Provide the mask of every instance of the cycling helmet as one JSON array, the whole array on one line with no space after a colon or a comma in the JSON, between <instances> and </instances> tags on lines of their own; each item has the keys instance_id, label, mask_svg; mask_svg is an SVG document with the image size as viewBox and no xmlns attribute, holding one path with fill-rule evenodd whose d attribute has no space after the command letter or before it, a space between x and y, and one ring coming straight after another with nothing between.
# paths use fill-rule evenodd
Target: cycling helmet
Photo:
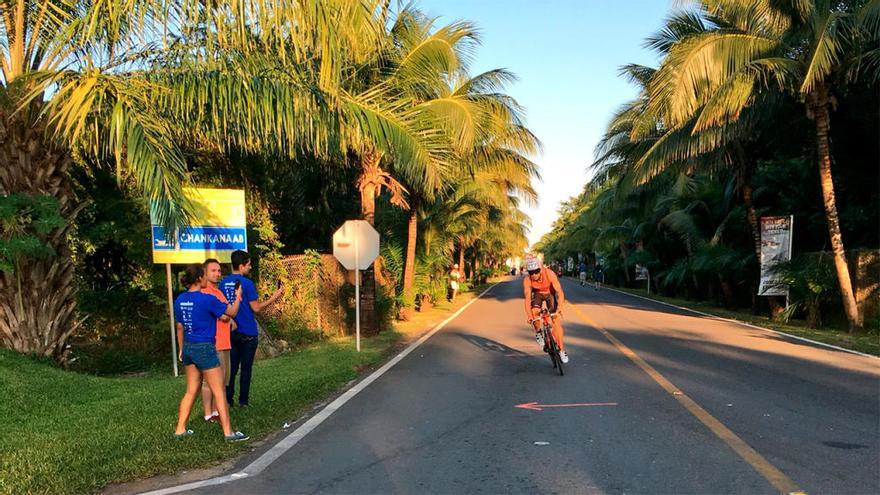
<instances>
[{"instance_id":1,"label":"cycling helmet","mask_svg":"<svg viewBox=\"0 0 880 495\"><path fill-rule=\"evenodd\" d=\"M542 265L540 259L533 255L530 255L525 258L525 262L526 270L530 273L537 273L541 269Z\"/></svg>"}]
</instances>

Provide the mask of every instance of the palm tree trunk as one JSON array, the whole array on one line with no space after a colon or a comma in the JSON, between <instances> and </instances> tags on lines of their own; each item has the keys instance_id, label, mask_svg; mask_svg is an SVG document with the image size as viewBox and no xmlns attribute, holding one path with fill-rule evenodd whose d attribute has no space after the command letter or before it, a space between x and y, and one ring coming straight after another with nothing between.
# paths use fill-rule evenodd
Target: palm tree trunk
<instances>
[{"instance_id":1,"label":"palm tree trunk","mask_svg":"<svg viewBox=\"0 0 880 495\"><path fill-rule=\"evenodd\" d=\"M858 310L855 299L845 253L844 245L839 224L831 167L831 160L828 136L830 125L828 90L826 84L823 82L818 84L816 90L808 96L807 103L810 108L815 125L820 177L824 205L835 266L845 313L849 323L850 331L862 328L863 322Z\"/></svg>"},{"instance_id":2,"label":"palm tree trunk","mask_svg":"<svg viewBox=\"0 0 880 495\"><path fill-rule=\"evenodd\" d=\"M55 251L53 256L41 259L21 257L15 261L15 271L0 272L0 344L15 351L52 357L63 365L67 356L67 340L77 327L75 312L76 304L74 280L74 265L66 238L78 209L73 206L73 192L69 181L68 168L71 161L69 155L46 143L44 129L26 120L26 111L13 116L11 110L5 109L0 114L0 184L0 195L4 196L19 193L35 196L51 196L59 201L60 212L65 220L65 226L41 235L41 239Z\"/></svg>"},{"instance_id":3,"label":"palm tree trunk","mask_svg":"<svg viewBox=\"0 0 880 495\"><path fill-rule=\"evenodd\" d=\"M408 228L407 250L404 271L403 290L404 304L399 313L400 320L407 320L411 317L414 301L413 292L416 250L418 219L418 204L415 198L411 201L411 207Z\"/></svg>"},{"instance_id":4,"label":"palm tree trunk","mask_svg":"<svg viewBox=\"0 0 880 495\"><path fill-rule=\"evenodd\" d=\"M620 251L621 255L625 261L628 256L628 249L624 241L618 241L618 247ZM628 288L631 282L631 278L627 266L624 260L624 268L625 283Z\"/></svg>"},{"instance_id":5,"label":"palm tree trunk","mask_svg":"<svg viewBox=\"0 0 880 495\"><path fill-rule=\"evenodd\" d=\"M360 163L361 173L358 182L361 198L361 206L363 219L367 221L371 225L375 226L375 202L378 195L381 169L378 167L381 160L381 154L372 150L368 150L362 154Z\"/></svg>"},{"instance_id":6,"label":"palm tree trunk","mask_svg":"<svg viewBox=\"0 0 880 495\"><path fill-rule=\"evenodd\" d=\"M761 249L761 244L760 229L756 209L753 202L753 191L752 182L754 167L749 163L744 151L739 143L735 143L735 148L739 183L741 190L744 204L746 208L747 217L751 230L756 258L760 263ZM770 307L772 320L776 320L780 319L784 310L780 297L776 296L768 296L767 301ZM753 297L752 298L754 307L758 300L755 298L756 288L752 286ZM758 309L753 307L753 313Z\"/></svg>"},{"instance_id":7,"label":"palm tree trunk","mask_svg":"<svg viewBox=\"0 0 880 495\"><path fill-rule=\"evenodd\" d=\"M735 305L734 292L732 287L730 284L723 276L719 275L718 277L723 299L725 309L734 309Z\"/></svg>"},{"instance_id":8,"label":"palm tree trunk","mask_svg":"<svg viewBox=\"0 0 880 495\"><path fill-rule=\"evenodd\" d=\"M754 168L749 162L741 145L736 143L735 148L737 167L737 177L742 194L753 239L753 244L757 258L760 257L761 248L760 231L756 210L754 206L753 199L752 177Z\"/></svg>"},{"instance_id":9,"label":"palm tree trunk","mask_svg":"<svg viewBox=\"0 0 880 495\"><path fill-rule=\"evenodd\" d=\"M465 270L465 245L464 238L460 236L459 251L459 259L458 264L460 269L463 274Z\"/></svg>"},{"instance_id":10,"label":"palm tree trunk","mask_svg":"<svg viewBox=\"0 0 880 495\"><path fill-rule=\"evenodd\" d=\"M362 154L360 163L361 173L358 183L361 196L361 202L362 218L375 227L375 203L379 188L379 179L381 154L373 150L368 150ZM376 288L375 272L373 267L362 272L360 297L361 313L361 330L366 335L373 335L379 332L375 310Z\"/></svg>"}]
</instances>

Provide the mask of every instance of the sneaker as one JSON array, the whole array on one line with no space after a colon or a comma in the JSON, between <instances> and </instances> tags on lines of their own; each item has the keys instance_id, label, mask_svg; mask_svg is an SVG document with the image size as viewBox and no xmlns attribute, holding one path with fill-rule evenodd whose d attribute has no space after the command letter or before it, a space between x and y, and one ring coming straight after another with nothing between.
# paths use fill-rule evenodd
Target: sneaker
<instances>
[{"instance_id":1,"label":"sneaker","mask_svg":"<svg viewBox=\"0 0 880 495\"><path fill-rule=\"evenodd\" d=\"M224 437L225 441L230 443L235 442L245 441L249 439L249 436L239 431L237 431L232 434Z\"/></svg>"},{"instance_id":2,"label":"sneaker","mask_svg":"<svg viewBox=\"0 0 880 495\"><path fill-rule=\"evenodd\" d=\"M211 423L218 423L219 421L219 413L217 414L215 414L205 419L206 422Z\"/></svg>"},{"instance_id":3,"label":"sneaker","mask_svg":"<svg viewBox=\"0 0 880 495\"><path fill-rule=\"evenodd\" d=\"M542 332L537 332L535 335L535 339L537 343L540 347L545 347L545 343L544 339L543 334Z\"/></svg>"},{"instance_id":4,"label":"sneaker","mask_svg":"<svg viewBox=\"0 0 880 495\"><path fill-rule=\"evenodd\" d=\"M564 351L559 351L559 356L563 364L567 364L569 361L569 359L566 352Z\"/></svg>"},{"instance_id":5,"label":"sneaker","mask_svg":"<svg viewBox=\"0 0 880 495\"><path fill-rule=\"evenodd\" d=\"M174 433L174 438L180 440L178 439L183 439L194 434L193 430L189 429L188 429L181 433Z\"/></svg>"}]
</instances>

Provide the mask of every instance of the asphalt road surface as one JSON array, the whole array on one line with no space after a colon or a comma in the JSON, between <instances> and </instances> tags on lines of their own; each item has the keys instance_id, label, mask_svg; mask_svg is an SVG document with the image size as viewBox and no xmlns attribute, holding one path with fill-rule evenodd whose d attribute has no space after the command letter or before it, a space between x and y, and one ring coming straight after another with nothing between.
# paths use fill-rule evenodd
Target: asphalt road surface
<instances>
[{"instance_id":1,"label":"asphalt road surface","mask_svg":"<svg viewBox=\"0 0 880 495\"><path fill-rule=\"evenodd\" d=\"M564 378L557 375L526 327L520 279L501 283L328 418L257 476L200 489L197 493L631 493L739 493L878 494L880 486L880 360L816 346L765 331L696 315L613 291L583 288L566 279L564 285L569 304L565 309L566 344L570 359Z\"/></svg>"}]
</instances>

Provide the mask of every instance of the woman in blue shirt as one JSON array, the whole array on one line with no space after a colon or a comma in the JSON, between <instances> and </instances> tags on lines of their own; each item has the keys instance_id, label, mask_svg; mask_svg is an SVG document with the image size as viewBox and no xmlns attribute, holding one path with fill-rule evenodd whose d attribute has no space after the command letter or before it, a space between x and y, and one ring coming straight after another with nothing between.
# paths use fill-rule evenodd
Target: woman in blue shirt
<instances>
[{"instance_id":1,"label":"woman in blue shirt","mask_svg":"<svg viewBox=\"0 0 880 495\"><path fill-rule=\"evenodd\" d=\"M241 288L236 289L233 303L229 305L223 303L214 296L200 292L204 284L204 270L201 264L188 265L181 280L188 290L177 297L174 304L177 338L180 351L178 357L185 366L186 390L179 407L179 415L174 437L181 438L191 435L192 431L185 427L196 398L200 393L203 376L215 398L222 428L227 442L248 440L248 436L241 432L232 430L225 395L224 377L217 354L215 342L216 334L216 321L224 315L233 317L238 313L241 299Z\"/></svg>"}]
</instances>

